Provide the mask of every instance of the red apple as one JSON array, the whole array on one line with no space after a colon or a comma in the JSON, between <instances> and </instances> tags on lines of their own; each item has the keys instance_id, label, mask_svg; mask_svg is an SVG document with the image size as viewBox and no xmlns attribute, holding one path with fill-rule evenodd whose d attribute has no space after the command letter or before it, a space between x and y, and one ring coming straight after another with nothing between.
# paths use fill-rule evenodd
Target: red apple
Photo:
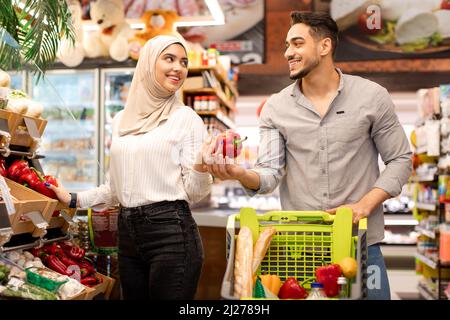
<instances>
[{"instance_id":1,"label":"red apple","mask_svg":"<svg viewBox=\"0 0 450 320\"><path fill-rule=\"evenodd\" d=\"M446 10L450 10L450 0L443 0L441 3L441 9Z\"/></svg>"}]
</instances>

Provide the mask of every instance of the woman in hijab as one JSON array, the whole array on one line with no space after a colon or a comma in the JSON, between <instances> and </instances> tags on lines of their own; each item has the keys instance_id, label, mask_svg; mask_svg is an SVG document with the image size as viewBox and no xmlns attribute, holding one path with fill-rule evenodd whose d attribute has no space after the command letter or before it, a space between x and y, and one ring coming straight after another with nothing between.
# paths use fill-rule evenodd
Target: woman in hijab
<instances>
[{"instance_id":1,"label":"woman in hijab","mask_svg":"<svg viewBox=\"0 0 450 320\"><path fill-rule=\"evenodd\" d=\"M183 40L170 36L157 36L147 42L142 51L136 67L125 108L114 117L109 178L105 184L94 189L75 194L69 193L62 187L49 186L62 202L72 207L91 207L101 204L111 205L120 203L120 211L118 224L119 270L123 299L194 299L203 261L203 247L197 226L191 214L188 203L197 202L209 194L212 178L202 163L201 155L202 143L208 135L200 117L189 107L182 104L175 94L187 77L188 67L187 50Z\"/></svg>"}]
</instances>

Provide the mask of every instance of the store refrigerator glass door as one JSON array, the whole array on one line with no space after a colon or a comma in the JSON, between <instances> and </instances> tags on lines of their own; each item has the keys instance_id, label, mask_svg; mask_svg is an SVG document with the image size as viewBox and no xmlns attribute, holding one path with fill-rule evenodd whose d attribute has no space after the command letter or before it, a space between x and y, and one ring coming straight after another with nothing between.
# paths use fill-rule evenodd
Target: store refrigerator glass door
<instances>
[{"instance_id":1,"label":"store refrigerator glass door","mask_svg":"<svg viewBox=\"0 0 450 320\"><path fill-rule=\"evenodd\" d=\"M36 84L34 78L30 86L33 99L40 102L44 105L43 118L47 119L48 123L42 138L40 151L45 157L41 162L44 173L55 175L70 192L77 192L89 189L97 186L99 176L97 115L98 93L98 72L94 70L56 70L47 72L43 80Z\"/></svg>"},{"instance_id":2,"label":"store refrigerator glass door","mask_svg":"<svg viewBox=\"0 0 450 320\"><path fill-rule=\"evenodd\" d=\"M13 89L17 89L26 92L25 83L25 72L18 71L20 72L14 71L8 72L8 73L11 79L10 88Z\"/></svg>"},{"instance_id":3,"label":"store refrigerator glass door","mask_svg":"<svg viewBox=\"0 0 450 320\"><path fill-rule=\"evenodd\" d=\"M101 173L101 182L105 182L105 173L108 171L110 158L110 148L112 140L112 120L116 114L124 108L132 80L134 68L122 68L118 69L105 69L101 71L102 95L101 104L102 108L100 121L101 147L102 152L101 157L102 168Z\"/></svg>"}]
</instances>

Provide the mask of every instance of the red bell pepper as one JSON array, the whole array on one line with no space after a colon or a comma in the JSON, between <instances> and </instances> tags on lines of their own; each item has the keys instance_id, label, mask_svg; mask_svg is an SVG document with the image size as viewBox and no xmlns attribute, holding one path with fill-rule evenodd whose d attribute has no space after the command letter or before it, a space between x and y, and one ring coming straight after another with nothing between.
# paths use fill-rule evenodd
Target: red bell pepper
<instances>
[{"instance_id":1,"label":"red bell pepper","mask_svg":"<svg viewBox=\"0 0 450 320\"><path fill-rule=\"evenodd\" d=\"M59 258L64 265L68 267L71 266L78 266L78 263L72 259L68 257L65 254L59 257Z\"/></svg>"},{"instance_id":2,"label":"red bell pepper","mask_svg":"<svg viewBox=\"0 0 450 320\"><path fill-rule=\"evenodd\" d=\"M307 291L302 287L294 277L290 277L284 282L279 291L278 296L281 299L305 299L308 295Z\"/></svg>"},{"instance_id":3,"label":"red bell pepper","mask_svg":"<svg viewBox=\"0 0 450 320\"><path fill-rule=\"evenodd\" d=\"M327 297L333 297L339 294L339 286L337 282L338 278L342 275L342 270L338 264L332 264L330 265L321 267L316 269L316 276L317 282L322 283L324 287L324 291Z\"/></svg>"},{"instance_id":4,"label":"red bell pepper","mask_svg":"<svg viewBox=\"0 0 450 320\"><path fill-rule=\"evenodd\" d=\"M230 130L226 130L225 132L221 133L218 137L216 141L216 145L214 151L215 152L221 151L224 158L227 156L230 158L235 158L239 156L242 150L242 142L248 138L241 139L239 134Z\"/></svg>"},{"instance_id":5,"label":"red bell pepper","mask_svg":"<svg viewBox=\"0 0 450 320\"><path fill-rule=\"evenodd\" d=\"M95 268L87 261L84 259L79 262L78 261L78 266L79 264L80 268L84 268L87 272L89 274L95 274L96 272Z\"/></svg>"},{"instance_id":6,"label":"red bell pepper","mask_svg":"<svg viewBox=\"0 0 450 320\"><path fill-rule=\"evenodd\" d=\"M41 259L43 259L48 255L42 247L40 248L33 248L30 250L31 254L34 254L32 255Z\"/></svg>"},{"instance_id":7,"label":"red bell pepper","mask_svg":"<svg viewBox=\"0 0 450 320\"><path fill-rule=\"evenodd\" d=\"M44 181L39 181L37 185L33 189L38 192L50 198L54 199L58 199L56 195L53 190L49 189L45 184L47 183Z\"/></svg>"},{"instance_id":8,"label":"red bell pepper","mask_svg":"<svg viewBox=\"0 0 450 320\"><path fill-rule=\"evenodd\" d=\"M90 287L94 286L98 284L98 279L96 277L92 276L89 276L82 279L81 279L80 283L86 286Z\"/></svg>"},{"instance_id":9,"label":"red bell pepper","mask_svg":"<svg viewBox=\"0 0 450 320\"><path fill-rule=\"evenodd\" d=\"M26 167L23 171L23 174L18 178L17 182L21 184L25 184L26 183L29 188L34 189L40 182L40 180L38 176L34 171L27 168Z\"/></svg>"},{"instance_id":10,"label":"red bell pepper","mask_svg":"<svg viewBox=\"0 0 450 320\"><path fill-rule=\"evenodd\" d=\"M67 255L73 259L80 260L85 257L85 250L73 245L69 242L65 241L67 242L61 242L60 244L62 248Z\"/></svg>"},{"instance_id":11,"label":"red bell pepper","mask_svg":"<svg viewBox=\"0 0 450 320\"><path fill-rule=\"evenodd\" d=\"M8 171L8 175L12 180L17 181L23 173L24 169L29 169L29 165L27 161L25 160L16 160L9 166Z\"/></svg>"},{"instance_id":12,"label":"red bell pepper","mask_svg":"<svg viewBox=\"0 0 450 320\"><path fill-rule=\"evenodd\" d=\"M57 187L58 185L55 177L49 175L43 176L40 172L33 168L32 169L36 174L38 178L38 182L31 188L38 192L46 196L54 199L58 199L55 193L45 185L48 183L53 185Z\"/></svg>"},{"instance_id":13,"label":"red bell pepper","mask_svg":"<svg viewBox=\"0 0 450 320\"><path fill-rule=\"evenodd\" d=\"M67 269L67 266L62 263L60 259L54 255L48 255L45 259L44 261L47 267L61 274L71 276L72 274L73 273L69 273Z\"/></svg>"},{"instance_id":14,"label":"red bell pepper","mask_svg":"<svg viewBox=\"0 0 450 320\"><path fill-rule=\"evenodd\" d=\"M6 168L5 158L2 156L0 156L0 174L5 177L7 177L8 173L7 169Z\"/></svg>"}]
</instances>

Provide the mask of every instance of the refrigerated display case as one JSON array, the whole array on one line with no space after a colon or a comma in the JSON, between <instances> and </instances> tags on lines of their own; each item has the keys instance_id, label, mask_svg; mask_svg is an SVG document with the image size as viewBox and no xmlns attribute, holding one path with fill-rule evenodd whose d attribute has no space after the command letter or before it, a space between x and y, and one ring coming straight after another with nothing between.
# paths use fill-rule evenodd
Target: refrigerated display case
<instances>
[{"instance_id":1,"label":"refrigerated display case","mask_svg":"<svg viewBox=\"0 0 450 320\"><path fill-rule=\"evenodd\" d=\"M57 177L69 192L77 192L96 187L99 181L98 140L98 70L58 70L48 71L42 80L36 83L36 77L31 77L29 87L32 98L42 103L44 107L43 118L47 119L48 123L42 138L40 151L45 157L41 162L44 172L48 172Z\"/></svg>"},{"instance_id":2,"label":"refrigerated display case","mask_svg":"<svg viewBox=\"0 0 450 320\"><path fill-rule=\"evenodd\" d=\"M16 89L21 90L25 92L27 91L26 88L26 72L22 71L8 71L8 75L9 74L11 78L11 82L10 87L12 89Z\"/></svg>"},{"instance_id":3,"label":"refrigerated display case","mask_svg":"<svg viewBox=\"0 0 450 320\"><path fill-rule=\"evenodd\" d=\"M112 120L116 114L124 108L134 72L134 68L113 68L109 69L101 69L101 88L100 129L100 160L101 164L100 177L100 183L105 182L105 174L109 167L110 149L112 138Z\"/></svg>"}]
</instances>

